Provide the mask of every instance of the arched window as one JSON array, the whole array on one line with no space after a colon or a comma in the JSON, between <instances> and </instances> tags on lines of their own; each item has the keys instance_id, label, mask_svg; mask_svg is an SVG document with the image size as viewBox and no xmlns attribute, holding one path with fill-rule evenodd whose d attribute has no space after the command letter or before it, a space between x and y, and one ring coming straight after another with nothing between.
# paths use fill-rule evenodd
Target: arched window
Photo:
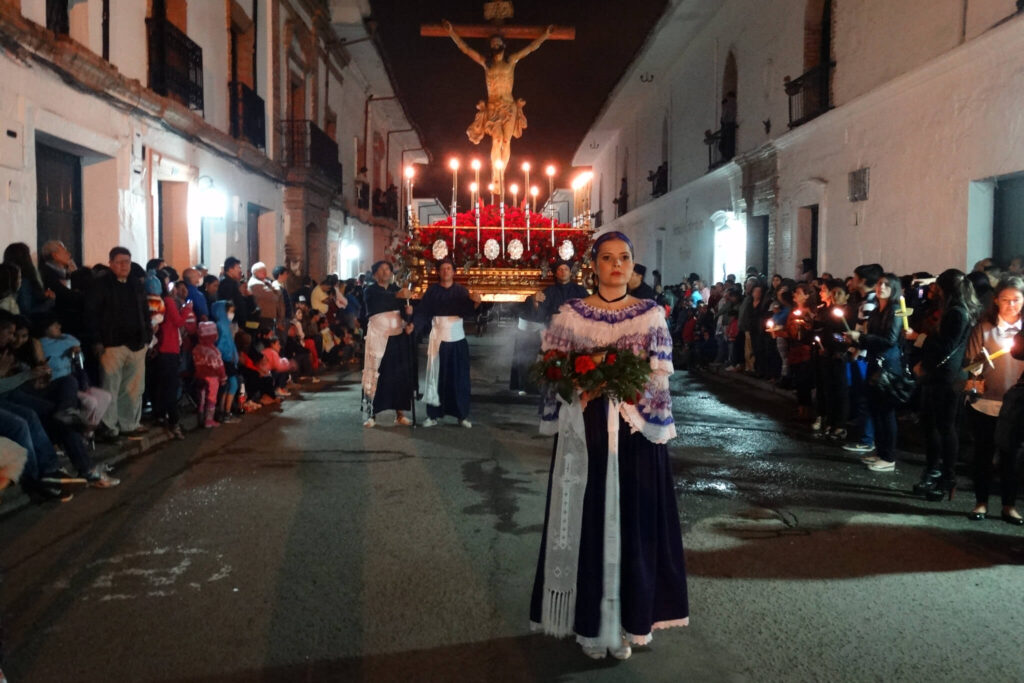
<instances>
[{"instance_id":1,"label":"arched window","mask_svg":"<svg viewBox=\"0 0 1024 683\"><path fill-rule=\"evenodd\" d=\"M736 144L738 104L737 97L738 75L737 63L734 52L730 51L726 58L722 82L721 125L719 143L719 148L722 162L729 161L735 156Z\"/></svg>"},{"instance_id":2,"label":"arched window","mask_svg":"<svg viewBox=\"0 0 1024 683\"><path fill-rule=\"evenodd\" d=\"M803 63L804 73L791 81L787 75L784 84L789 99L790 117L790 127L794 127L818 116L831 108L831 75L835 63L832 57L832 32L833 0L807 0L804 25L804 56Z\"/></svg>"}]
</instances>

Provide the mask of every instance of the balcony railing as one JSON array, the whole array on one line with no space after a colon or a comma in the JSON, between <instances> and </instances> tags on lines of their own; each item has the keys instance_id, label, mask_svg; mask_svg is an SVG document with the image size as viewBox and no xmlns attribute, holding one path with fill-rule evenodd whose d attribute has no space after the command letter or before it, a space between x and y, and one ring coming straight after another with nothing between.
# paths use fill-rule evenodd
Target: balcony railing
<instances>
[{"instance_id":1,"label":"balcony railing","mask_svg":"<svg viewBox=\"0 0 1024 683\"><path fill-rule=\"evenodd\" d=\"M735 156L737 124L723 124L722 128L713 132L709 130L705 131L704 141L708 148L708 171L714 170L728 162Z\"/></svg>"},{"instance_id":2,"label":"balcony railing","mask_svg":"<svg viewBox=\"0 0 1024 683\"><path fill-rule=\"evenodd\" d=\"M784 79L784 86L789 102L789 127L793 128L813 119L832 108L830 97L830 80L831 72L835 65L835 61L829 61L815 66L797 78L790 80L788 76Z\"/></svg>"},{"instance_id":3,"label":"balcony railing","mask_svg":"<svg viewBox=\"0 0 1024 683\"><path fill-rule=\"evenodd\" d=\"M162 95L176 98L191 109L204 110L202 49L168 20L156 18L146 18L149 44L149 85L151 89Z\"/></svg>"},{"instance_id":4,"label":"balcony railing","mask_svg":"<svg viewBox=\"0 0 1024 683\"><path fill-rule=\"evenodd\" d=\"M247 85L238 81L233 81L229 83L230 99L230 115L231 135L237 139L245 139L258 148L264 149L266 144L265 121L266 114L264 100L260 97Z\"/></svg>"},{"instance_id":5,"label":"balcony railing","mask_svg":"<svg viewBox=\"0 0 1024 683\"><path fill-rule=\"evenodd\" d=\"M304 167L317 169L326 176L333 185L340 189L343 182L342 165L339 160L339 148L336 142L310 120L285 120L280 123L279 131L282 137L283 162L290 167Z\"/></svg>"}]
</instances>

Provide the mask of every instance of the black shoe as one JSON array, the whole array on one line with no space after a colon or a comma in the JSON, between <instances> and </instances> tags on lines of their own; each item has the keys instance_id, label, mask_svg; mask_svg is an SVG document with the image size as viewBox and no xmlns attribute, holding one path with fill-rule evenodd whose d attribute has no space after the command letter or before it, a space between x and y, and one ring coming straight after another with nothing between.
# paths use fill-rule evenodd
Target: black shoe
<instances>
[{"instance_id":1,"label":"black shoe","mask_svg":"<svg viewBox=\"0 0 1024 683\"><path fill-rule=\"evenodd\" d=\"M920 495L925 494L936 489L942 477L941 471L937 470L925 470L920 479L913 487L913 492Z\"/></svg>"},{"instance_id":2,"label":"black shoe","mask_svg":"<svg viewBox=\"0 0 1024 683\"><path fill-rule=\"evenodd\" d=\"M966 515L967 519L971 521L982 521L987 519L987 512L976 512L972 511Z\"/></svg>"},{"instance_id":3,"label":"black shoe","mask_svg":"<svg viewBox=\"0 0 1024 683\"><path fill-rule=\"evenodd\" d=\"M956 483L955 481L940 479L934 488L924 491L925 500L932 502L936 502L941 501L948 496L948 500L952 501L955 497Z\"/></svg>"},{"instance_id":4,"label":"black shoe","mask_svg":"<svg viewBox=\"0 0 1024 683\"><path fill-rule=\"evenodd\" d=\"M1024 518L1018 517L1014 517L1004 512L1001 516L1002 521L1012 525L1018 525L1016 526L1024 525Z\"/></svg>"},{"instance_id":5,"label":"black shoe","mask_svg":"<svg viewBox=\"0 0 1024 683\"><path fill-rule=\"evenodd\" d=\"M94 440L99 443L110 444L116 444L119 440L119 435L110 429L102 425L101 425L95 429Z\"/></svg>"}]
</instances>

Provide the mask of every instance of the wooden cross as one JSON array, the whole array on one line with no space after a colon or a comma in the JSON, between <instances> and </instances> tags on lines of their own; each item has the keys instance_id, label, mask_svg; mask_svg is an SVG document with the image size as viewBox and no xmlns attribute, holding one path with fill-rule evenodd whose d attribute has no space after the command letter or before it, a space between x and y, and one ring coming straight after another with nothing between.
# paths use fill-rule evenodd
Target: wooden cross
<instances>
[{"instance_id":1,"label":"wooden cross","mask_svg":"<svg viewBox=\"0 0 1024 683\"><path fill-rule=\"evenodd\" d=\"M495 35L500 35L506 39L534 40L544 34L546 26L506 26L505 21L513 16L512 1L485 2L484 7L484 18L491 24L459 24L453 26L459 35L465 38L489 38ZM448 38L448 33L440 23L421 24L420 36ZM556 26L548 38L552 40L575 40L575 27Z\"/></svg>"}]
</instances>

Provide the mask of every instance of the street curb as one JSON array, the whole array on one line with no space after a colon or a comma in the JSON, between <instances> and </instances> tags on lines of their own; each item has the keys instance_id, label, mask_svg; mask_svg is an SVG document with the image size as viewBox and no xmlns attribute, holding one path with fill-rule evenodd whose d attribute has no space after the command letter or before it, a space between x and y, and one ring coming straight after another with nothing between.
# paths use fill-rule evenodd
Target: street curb
<instances>
[{"instance_id":1,"label":"street curb","mask_svg":"<svg viewBox=\"0 0 1024 683\"><path fill-rule=\"evenodd\" d=\"M731 385L743 385L761 393L788 401L795 404L797 399L794 391L783 389L768 381L749 376L741 372L729 372L706 369L690 372L694 376L720 384Z\"/></svg>"}]
</instances>

